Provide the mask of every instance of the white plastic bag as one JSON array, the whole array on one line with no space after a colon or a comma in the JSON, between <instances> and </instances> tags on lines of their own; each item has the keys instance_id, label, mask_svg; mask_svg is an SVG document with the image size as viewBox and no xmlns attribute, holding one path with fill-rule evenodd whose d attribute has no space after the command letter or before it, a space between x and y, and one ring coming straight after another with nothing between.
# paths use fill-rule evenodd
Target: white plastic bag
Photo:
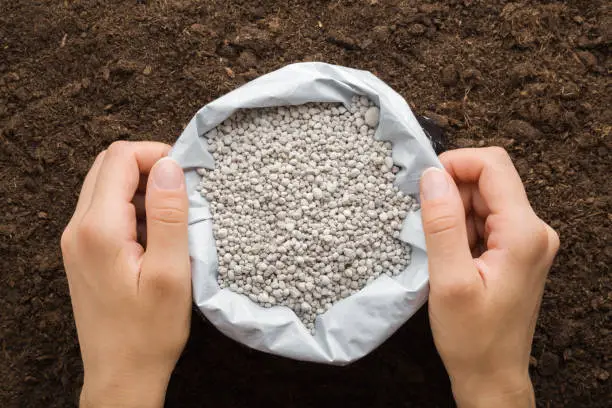
<instances>
[{"instance_id":1,"label":"white plastic bag","mask_svg":"<svg viewBox=\"0 0 612 408\"><path fill-rule=\"evenodd\" d=\"M353 95L365 95L380 107L380 121L374 138L393 142L393 161L401 167L395 182L404 193L418 193L418 180L423 170L431 166L441 167L436 155L418 122L403 98L371 73L322 63L297 63L258 78L201 108L187 126L173 148L171 155L185 170L190 205L189 214L189 242L192 261L193 291L194 301L205 317L223 333L241 343L258 350L300 360L340 365L352 362L364 356L381 344L424 304L428 293L427 261L420 212L409 213L402 227L400 239L412 245L412 262L399 276L392 278L382 275L355 294L339 302L315 320L316 335L312 335L289 308L282 306L264 308L254 303L247 297L219 287L216 280L217 270L217 254L212 229L212 218L207 201L194 189L201 179L194 169L198 167L214 168L214 160L206 148L207 143L202 136L227 118L237 109L303 104L310 102L341 102L348 106Z\"/></svg>"}]
</instances>

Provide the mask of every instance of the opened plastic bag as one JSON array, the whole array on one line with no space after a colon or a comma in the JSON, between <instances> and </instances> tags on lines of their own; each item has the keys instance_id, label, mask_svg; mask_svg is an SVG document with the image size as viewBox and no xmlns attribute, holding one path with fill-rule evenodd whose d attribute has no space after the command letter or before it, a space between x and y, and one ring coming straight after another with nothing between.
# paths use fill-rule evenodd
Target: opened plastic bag
<instances>
[{"instance_id":1,"label":"opened plastic bag","mask_svg":"<svg viewBox=\"0 0 612 408\"><path fill-rule=\"evenodd\" d=\"M394 163L401 168L395 182L402 191L408 194L417 194L420 174L428 167L441 165L430 143L405 100L378 78L368 72L321 63L300 63L290 65L256 79L201 108L191 120L174 146L171 155L185 170L190 207L189 212L189 240L192 269L194 301L204 316L223 333L241 343L258 350L299 360L341 365L355 361L376 348L413 315L425 302L428 292L427 262L424 239L419 211L408 213L401 230L400 239L412 245L411 263L401 274L393 278L382 275L356 293L336 303L326 312L318 316L315 322L316 333L312 336L292 310L285 306L261 307L245 296L219 287L217 283L217 255L212 228L213 220L207 201L195 189L201 178L195 171L197 167L214 168L214 161L202 136L230 116L238 109L293 105L315 102L340 102L349 107L353 95L364 95L380 107L380 121L375 135L376 139L392 142Z\"/></svg>"}]
</instances>

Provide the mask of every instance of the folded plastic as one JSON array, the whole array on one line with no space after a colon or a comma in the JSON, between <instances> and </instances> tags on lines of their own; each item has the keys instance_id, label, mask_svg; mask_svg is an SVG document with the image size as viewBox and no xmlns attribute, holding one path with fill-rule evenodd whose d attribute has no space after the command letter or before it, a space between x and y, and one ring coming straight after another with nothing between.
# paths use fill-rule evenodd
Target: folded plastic
<instances>
[{"instance_id":1,"label":"folded plastic","mask_svg":"<svg viewBox=\"0 0 612 408\"><path fill-rule=\"evenodd\" d=\"M383 275L356 293L336 303L327 311L316 318L315 324L316 334L312 335L288 307L280 306L265 308L254 303L247 297L219 287L217 283L217 254L212 228L213 221L208 202L195 189L201 178L194 169L201 167L214 169L214 159L207 149L207 142L204 135L239 109L244 109L303 104L311 102L339 102L349 107L353 95L365 95L380 107L380 121L374 137L378 140L391 141L393 146L393 160L401 169L394 181L403 192L411 194L418 194L418 180L423 170L431 166L442 167L422 129L405 100L382 81L369 72L321 63L299 63L290 65L256 79L206 105L195 114L173 147L171 155L184 168L189 197L189 248L192 261L193 293L195 303L205 317L223 333L241 343L258 350L299 360L341 365L352 362L366 355L382 343L414 314L425 303L428 292L428 278L426 250L419 211L409 213L402 226L400 239L412 245L412 257L410 265L399 275L393 278Z\"/></svg>"}]
</instances>

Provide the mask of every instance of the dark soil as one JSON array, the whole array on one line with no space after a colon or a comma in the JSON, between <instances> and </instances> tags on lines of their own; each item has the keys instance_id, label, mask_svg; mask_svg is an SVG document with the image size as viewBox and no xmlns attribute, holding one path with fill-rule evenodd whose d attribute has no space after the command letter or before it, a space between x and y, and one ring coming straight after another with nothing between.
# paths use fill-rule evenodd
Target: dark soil
<instances>
[{"instance_id":1,"label":"dark soil","mask_svg":"<svg viewBox=\"0 0 612 408\"><path fill-rule=\"evenodd\" d=\"M0 237L0 407L67 407L75 403L83 375L58 240L72 212L82 180L97 153L116 140L158 140L172 143L198 108L249 80L291 62L319 60L372 71L401 93L418 113L434 119L444 128L453 147L502 145L512 154L537 213L561 233L562 247L549 278L533 348L532 371L539 407L608 407L612 397L612 296L611 193L610 174L612 6L606 0L548 1L451 0L443 2L385 0L289 1L104 0L0 0ZM196 316L189 344L169 386L168 407L323 407L332 405L379 407L445 407L453 405L448 383L432 343L425 312L421 312L379 349L353 366L338 368L299 363L248 350L228 339Z\"/></svg>"}]
</instances>

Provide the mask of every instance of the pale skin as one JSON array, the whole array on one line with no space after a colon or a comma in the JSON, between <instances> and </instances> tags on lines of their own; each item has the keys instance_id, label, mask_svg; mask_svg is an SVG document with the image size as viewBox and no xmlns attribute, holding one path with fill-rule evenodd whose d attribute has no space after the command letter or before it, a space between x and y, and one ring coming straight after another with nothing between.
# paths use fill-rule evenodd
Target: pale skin
<instances>
[{"instance_id":1,"label":"pale skin","mask_svg":"<svg viewBox=\"0 0 612 408\"><path fill-rule=\"evenodd\" d=\"M80 407L163 407L168 379L188 339L191 309L191 284L187 234L188 203L182 170L174 161L165 157L171 147L153 142L119 142L112 145L97 157L84 182L75 212L62 237L61 244L84 366L84 384L80 399ZM499 148L450 150L439 157L446 170L428 169L421 178L422 215L429 259L430 285L429 312L434 341L450 377L453 393L459 407L535 407L535 399L528 371L530 350L545 279L559 245L558 235L535 214L529 203L521 181L507 153Z\"/></svg>"}]
</instances>

